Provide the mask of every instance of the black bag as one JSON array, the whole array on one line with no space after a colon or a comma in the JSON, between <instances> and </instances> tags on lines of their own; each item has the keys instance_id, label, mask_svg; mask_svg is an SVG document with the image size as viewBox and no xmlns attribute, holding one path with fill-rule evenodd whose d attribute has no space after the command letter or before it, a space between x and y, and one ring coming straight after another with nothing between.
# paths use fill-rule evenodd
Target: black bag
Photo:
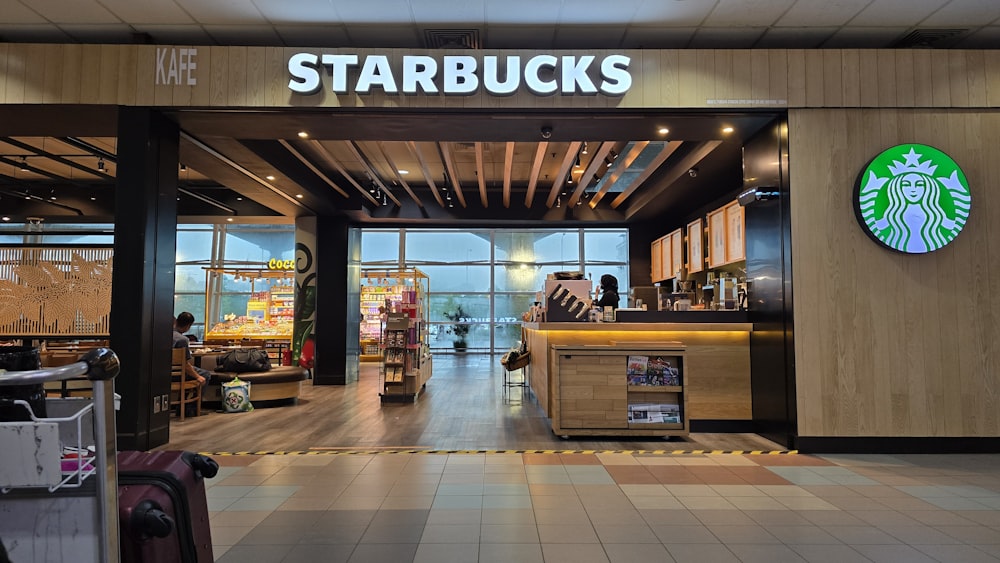
<instances>
[{"instance_id":1,"label":"black bag","mask_svg":"<svg viewBox=\"0 0 1000 563\"><path fill-rule=\"evenodd\" d=\"M266 351L256 348L246 348L233 350L226 353L219 362L218 369L225 372L236 372L236 373L269 371L271 367L271 363Z\"/></svg>"}]
</instances>

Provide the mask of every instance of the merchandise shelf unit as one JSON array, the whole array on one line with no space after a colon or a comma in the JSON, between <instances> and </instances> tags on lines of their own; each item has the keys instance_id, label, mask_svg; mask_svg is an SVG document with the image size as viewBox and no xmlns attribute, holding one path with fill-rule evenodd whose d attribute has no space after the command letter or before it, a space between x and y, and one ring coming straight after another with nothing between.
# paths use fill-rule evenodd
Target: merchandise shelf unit
<instances>
[{"instance_id":1,"label":"merchandise shelf unit","mask_svg":"<svg viewBox=\"0 0 1000 563\"><path fill-rule=\"evenodd\" d=\"M237 342L244 340L260 340L277 344L290 342L292 336L294 319L294 270L271 270L264 268L206 268L205 341L220 341ZM230 292L229 288L242 281L249 281L251 296L244 311L226 310L223 301L224 294Z\"/></svg>"},{"instance_id":2,"label":"merchandise shelf unit","mask_svg":"<svg viewBox=\"0 0 1000 563\"><path fill-rule=\"evenodd\" d=\"M360 306L361 317L359 334L361 355L360 362L380 362L382 358L381 344L385 327L386 314L395 308L400 311L405 299L410 300L409 292L416 291L421 304L426 297L428 288L427 276L416 269L390 269L386 270L365 270L361 271ZM426 322L426 315L419 317Z\"/></svg>"},{"instance_id":3,"label":"merchandise shelf unit","mask_svg":"<svg viewBox=\"0 0 1000 563\"><path fill-rule=\"evenodd\" d=\"M686 436L689 432L685 385L688 377L685 364L685 349L683 345L649 345L621 343L617 344L584 346L552 346L555 357L555 371L553 379L553 410L551 418L553 432L565 438L572 436Z\"/></svg>"},{"instance_id":4,"label":"merchandise shelf unit","mask_svg":"<svg viewBox=\"0 0 1000 563\"><path fill-rule=\"evenodd\" d=\"M382 401L414 401L425 387L432 374L432 359L430 355L427 330L428 324L426 298L429 287L429 278L417 269L399 270L370 270L362 272L362 314L366 317L361 329L379 326L378 338L380 369L380 396ZM366 333L362 332L363 346Z\"/></svg>"}]
</instances>

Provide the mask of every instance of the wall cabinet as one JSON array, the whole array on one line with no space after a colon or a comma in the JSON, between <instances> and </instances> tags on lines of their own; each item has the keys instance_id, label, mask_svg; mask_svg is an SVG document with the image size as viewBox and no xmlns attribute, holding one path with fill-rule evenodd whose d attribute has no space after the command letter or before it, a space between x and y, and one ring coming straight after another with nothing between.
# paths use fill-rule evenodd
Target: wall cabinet
<instances>
[{"instance_id":1,"label":"wall cabinet","mask_svg":"<svg viewBox=\"0 0 1000 563\"><path fill-rule=\"evenodd\" d=\"M709 213L707 217L709 246L708 265L710 269L745 259L744 209L735 201Z\"/></svg>"},{"instance_id":2,"label":"wall cabinet","mask_svg":"<svg viewBox=\"0 0 1000 563\"><path fill-rule=\"evenodd\" d=\"M653 282L661 282L676 277L684 266L683 248L684 244L684 235L682 229L678 229L652 242L651 245L651 278Z\"/></svg>"},{"instance_id":3,"label":"wall cabinet","mask_svg":"<svg viewBox=\"0 0 1000 563\"><path fill-rule=\"evenodd\" d=\"M688 257L687 270L689 274L699 272L703 270L705 265L704 246L704 231L703 222L700 218L688 224L687 229L687 241Z\"/></svg>"}]
</instances>

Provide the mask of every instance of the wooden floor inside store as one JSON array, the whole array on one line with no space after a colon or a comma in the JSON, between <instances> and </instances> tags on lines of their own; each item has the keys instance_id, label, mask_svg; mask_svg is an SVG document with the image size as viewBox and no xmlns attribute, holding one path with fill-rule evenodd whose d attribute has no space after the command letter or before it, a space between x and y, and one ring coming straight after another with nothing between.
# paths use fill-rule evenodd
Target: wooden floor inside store
<instances>
[{"instance_id":1,"label":"wooden floor inside store","mask_svg":"<svg viewBox=\"0 0 1000 563\"><path fill-rule=\"evenodd\" d=\"M776 451L784 447L753 434L693 434L684 439L642 439L586 438L564 440L553 434L548 420L529 391L514 388L506 394L502 387L503 373L498 356L467 354L434 356L434 375L415 402L382 403L379 396L378 363L362 363L359 383L345 386L317 386L306 380L297 404L229 414L203 410L202 416L182 420L172 417L169 443L159 449L181 449L209 452L245 452L397 449L444 450L753 450Z\"/></svg>"}]
</instances>

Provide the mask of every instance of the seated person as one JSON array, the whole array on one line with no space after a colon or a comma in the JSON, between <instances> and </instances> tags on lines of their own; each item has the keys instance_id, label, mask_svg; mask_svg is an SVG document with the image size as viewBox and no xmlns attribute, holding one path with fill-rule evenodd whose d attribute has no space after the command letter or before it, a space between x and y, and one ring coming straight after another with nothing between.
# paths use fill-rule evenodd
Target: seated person
<instances>
[{"instance_id":1,"label":"seated person","mask_svg":"<svg viewBox=\"0 0 1000 563\"><path fill-rule=\"evenodd\" d=\"M172 348L184 348L187 361L185 364L185 369L188 376L198 381L203 386L210 382L212 375L211 371L196 367L192 364L192 354L189 346L190 340L183 334L190 329L194 321L193 315L189 312L182 312L174 319L173 330L173 341Z\"/></svg>"}]
</instances>

